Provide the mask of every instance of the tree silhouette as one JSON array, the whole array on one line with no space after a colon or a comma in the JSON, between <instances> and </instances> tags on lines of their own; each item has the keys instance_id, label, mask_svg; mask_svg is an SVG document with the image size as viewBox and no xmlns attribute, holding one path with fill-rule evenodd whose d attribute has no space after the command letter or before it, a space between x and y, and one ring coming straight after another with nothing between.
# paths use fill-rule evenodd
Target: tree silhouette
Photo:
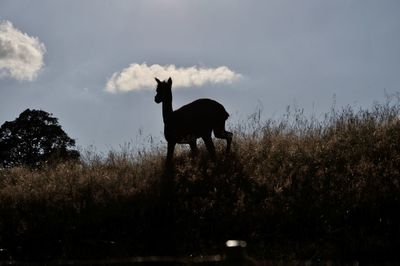
<instances>
[{"instance_id":1,"label":"tree silhouette","mask_svg":"<svg viewBox=\"0 0 400 266\"><path fill-rule=\"evenodd\" d=\"M66 134L58 123L58 119L50 116L52 115L42 110L33 110L27 109L20 114L18 118L13 121L4 123L0 129L0 166L7 167L11 167L19 165L26 165L34 168L39 167L49 162L60 160L79 159L79 152L71 148L75 147L75 141Z\"/></svg>"}]
</instances>

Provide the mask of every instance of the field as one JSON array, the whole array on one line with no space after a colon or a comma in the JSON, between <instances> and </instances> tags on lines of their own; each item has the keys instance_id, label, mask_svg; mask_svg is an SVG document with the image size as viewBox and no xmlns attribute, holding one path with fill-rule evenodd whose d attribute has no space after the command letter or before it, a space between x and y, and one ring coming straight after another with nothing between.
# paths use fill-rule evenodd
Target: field
<instances>
[{"instance_id":1,"label":"field","mask_svg":"<svg viewBox=\"0 0 400 266\"><path fill-rule=\"evenodd\" d=\"M329 112L321 119L305 117L301 110L289 110L281 120L263 120L258 112L232 128L234 139L231 153L224 154L224 143L217 142L218 158L211 161L203 147L197 158L192 158L189 151L183 148L177 150L173 166L165 165L165 145L149 145L145 150L126 147L103 156L89 151L83 153L81 162L63 162L37 170L22 167L0 170L0 260L49 260L59 258L100 258L155 255L194 255L219 253L226 239L245 239L248 243L248 253L258 259L272 259L399 260L400 226L400 101L395 97L366 110L349 107Z\"/></svg>"}]
</instances>

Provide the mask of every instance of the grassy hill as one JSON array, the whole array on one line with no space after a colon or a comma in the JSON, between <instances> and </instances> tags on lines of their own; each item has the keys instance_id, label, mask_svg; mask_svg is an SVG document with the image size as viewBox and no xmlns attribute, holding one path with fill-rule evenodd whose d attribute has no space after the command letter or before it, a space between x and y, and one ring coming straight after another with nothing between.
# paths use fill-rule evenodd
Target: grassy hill
<instances>
[{"instance_id":1,"label":"grassy hill","mask_svg":"<svg viewBox=\"0 0 400 266\"><path fill-rule=\"evenodd\" d=\"M206 151L202 150L196 159L184 148L177 150L173 166L167 167L164 162L165 149L160 145L146 151L130 150L113 151L103 158L93 153L86 154L80 163L65 162L39 170L32 170L23 167L0 170L0 260L9 258L32 259L113 257L140 255L173 255L217 253L227 239L243 239L248 241L250 254L257 258L288 259L292 258L305 259L399 259L397 249L400 245L400 101L381 103L368 110L354 110L350 107L339 110L333 110L322 119L306 118L299 109L277 121L272 120L262 121L257 113L234 128L234 141L231 154L224 155L223 143L217 142L218 158L214 161L210 160Z\"/></svg>"}]
</instances>

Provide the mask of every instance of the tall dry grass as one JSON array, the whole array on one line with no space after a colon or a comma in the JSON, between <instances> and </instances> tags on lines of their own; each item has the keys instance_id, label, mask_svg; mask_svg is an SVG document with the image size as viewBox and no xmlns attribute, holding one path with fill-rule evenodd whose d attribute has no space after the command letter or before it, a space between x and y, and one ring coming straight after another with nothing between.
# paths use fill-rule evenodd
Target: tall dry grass
<instances>
[{"instance_id":1,"label":"tall dry grass","mask_svg":"<svg viewBox=\"0 0 400 266\"><path fill-rule=\"evenodd\" d=\"M398 258L397 249L400 244L400 172L400 105L397 97L366 110L348 107L340 110L333 109L321 119L306 117L301 110L290 111L280 120L262 120L260 114L256 113L233 128L234 140L231 154L223 155L223 142L217 142L218 158L214 161L210 160L206 151L202 150L197 158L191 158L187 149L178 149L173 166L166 166L164 162L165 148L156 145L147 150L130 149L129 146L103 156L87 151L80 163L63 162L40 170L32 170L22 167L0 171L0 258L25 258L48 259L55 258L124 256L154 254L183 254L217 252L226 239L241 238L250 242L250 254L265 258L302 258L367 259Z\"/></svg>"}]
</instances>

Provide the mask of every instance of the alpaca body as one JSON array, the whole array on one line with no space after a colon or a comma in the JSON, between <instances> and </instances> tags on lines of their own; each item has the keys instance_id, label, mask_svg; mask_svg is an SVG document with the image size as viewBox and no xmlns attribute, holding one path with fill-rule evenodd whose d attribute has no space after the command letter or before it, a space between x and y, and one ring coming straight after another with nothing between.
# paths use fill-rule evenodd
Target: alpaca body
<instances>
[{"instance_id":1,"label":"alpaca body","mask_svg":"<svg viewBox=\"0 0 400 266\"><path fill-rule=\"evenodd\" d=\"M171 141L176 143L185 144L183 143L189 144L194 140L210 134L214 130L223 129L225 121L229 116L224 107L219 103L210 99L199 99L180 108L172 112L172 113L165 123L164 128L164 134L167 141Z\"/></svg>"}]
</instances>

